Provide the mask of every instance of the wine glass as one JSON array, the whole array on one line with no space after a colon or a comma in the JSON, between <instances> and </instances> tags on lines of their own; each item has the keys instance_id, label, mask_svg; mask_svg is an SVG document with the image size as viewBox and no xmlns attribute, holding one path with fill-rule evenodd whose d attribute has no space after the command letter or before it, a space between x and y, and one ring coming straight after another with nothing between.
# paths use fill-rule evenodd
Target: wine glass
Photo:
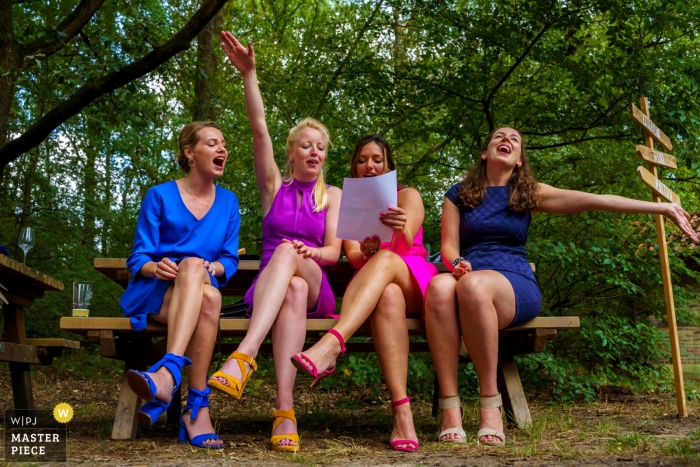
<instances>
[{"instance_id":1,"label":"wine glass","mask_svg":"<svg viewBox=\"0 0 700 467\"><path fill-rule=\"evenodd\" d=\"M29 250L34 247L35 243L34 231L32 227L23 227L20 231L18 242L18 246L23 250L24 254L24 264L26 264L26 257Z\"/></svg>"}]
</instances>

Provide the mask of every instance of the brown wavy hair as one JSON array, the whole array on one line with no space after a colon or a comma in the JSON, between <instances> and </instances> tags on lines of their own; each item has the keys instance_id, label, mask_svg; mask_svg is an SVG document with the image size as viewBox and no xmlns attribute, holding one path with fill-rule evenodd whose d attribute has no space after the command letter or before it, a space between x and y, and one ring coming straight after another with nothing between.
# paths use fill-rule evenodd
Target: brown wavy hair
<instances>
[{"instance_id":1,"label":"brown wavy hair","mask_svg":"<svg viewBox=\"0 0 700 467\"><path fill-rule=\"evenodd\" d=\"M532 212L536 210L540 200L539 186L530 168L526 150L526 141L519 132L521 139L521 153L522 163L521 167L516 166L508 182L509 194L508 208L512 211L519 212ZM481 158L467 173L459 189L457 196L459 203L464 206L472 209L481 204L486 193L486 184L487 180L486 169L487 161ZM481 153L485 152L495 133L504 128L513 128L506 126L501 126L490 132L485 139L481 147Z\"/></svg>"}]
</instances>

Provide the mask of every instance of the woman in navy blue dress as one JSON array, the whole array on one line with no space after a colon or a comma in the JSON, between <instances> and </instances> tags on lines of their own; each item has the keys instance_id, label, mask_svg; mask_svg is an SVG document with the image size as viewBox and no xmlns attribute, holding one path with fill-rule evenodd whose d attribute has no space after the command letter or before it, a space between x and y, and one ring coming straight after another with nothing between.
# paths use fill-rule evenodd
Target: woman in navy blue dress
<instances>
[{"instance_id":1,"label":"woman in navy blue dress","mask_svg":"<svg viewBox=\"0 0 700 467\"><path fill-rule=\"evenodd\" d=\"M174 393L180 385L182 368L187 366L189 386L187 402L181 417L179 440L203 448L223 448L223 444L214 431L209 415L207 374L216 338L221 304L220 286L224 286L238 269L238 235L240 224L239 204L235 194L214 184L214 180L222 175L228 154L223 136L218 126L211 122L190 122L180 132L178 163L187 175L180 179L155 186L147 192L140 211L132 253L126 262L132 278L121 299L121 307L136 332L146 328L148 319L168 325L167 354L144 373L132 370L127 375L130 388L146 402L137 415L141 425L151 426L169 406Z\"/></svg>"},{"instance_id":2,"label":"woman in navy blue dress","mask_svg":"<svg viewBox=\"0 0 700 467\"><path fill-rule=\"evenodd\" d=\"M593 210L627 213L663 214L677 224L685 235L697 243L697 237L690 226L688 213L675 203L652 203L610 195L602 195L559 189L537 182L530 171L522 136L512 128L502 126L488 135L482 148L481 160L465 177L464 181L449 188L443 207L441 255L444 263L452 273L439 275L433 278L428 287L425 310L427 335L440 387L440 407L442 414L440 441L462 443L467 439L461 424L461 404L457 395L457 372L461 334L471 358L480 383L481 428L477 434L479 444L505 445L500 408L502 404L496 381L499 330L531 320L539 314L541 306L540 290L525 255L525 245L532 214L536 212L555 214L570 214Z\"/></svg>"}]
</instances>

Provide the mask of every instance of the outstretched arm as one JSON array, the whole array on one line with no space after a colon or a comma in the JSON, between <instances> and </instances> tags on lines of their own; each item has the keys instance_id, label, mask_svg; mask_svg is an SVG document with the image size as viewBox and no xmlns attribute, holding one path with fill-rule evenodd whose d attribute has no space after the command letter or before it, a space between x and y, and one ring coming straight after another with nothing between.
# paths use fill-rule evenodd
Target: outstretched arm
<instances>
[{"instance_id":1,"label":"outstretched arm","mask_svg":"<svg viewBox=\"0 0 700 467\"><path fill-rule=\"evenodd\" d=\"M594 210L599 210L619 213L642 214L662 214L674 222L680 229L682 233L697 243L698 239L689 222L690 215L680 206L675 203L660 203L641 201L614 195L600 195L571 190L558 189L549 185L539 183L541 199L537 211L552 214L571 214Z\"/></svg>"},{"instance_id":2,"label":"outstretched arm","mask_svg":"<svg viewBox=\"0 0 700 467\"><path fill-rule=\"evenodd\" d=\"M256 72L254 50L252 44L248 42L248 48L243 47L231 33L221 31L222 47L232 64L241 72L244 86L246 108L253 136L254 164L258 188L261 194L263 217L269 212L274 198L282 183L281 174L274 160L272 144L265 121L265 113L262 99L258 85Z\"/></svg>"}]
</instances>

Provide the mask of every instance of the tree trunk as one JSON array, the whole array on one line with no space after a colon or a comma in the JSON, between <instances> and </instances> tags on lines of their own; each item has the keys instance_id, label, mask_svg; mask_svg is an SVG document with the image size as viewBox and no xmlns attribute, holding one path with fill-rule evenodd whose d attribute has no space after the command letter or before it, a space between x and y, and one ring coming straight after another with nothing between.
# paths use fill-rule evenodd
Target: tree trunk
<instances>
[{"instance_id":1,"label":"tree trunk","mask_svg":"<svg viewBox=\"0 0 700 467\"><path fill-rule=\"evenodd\" d=\"M97 190L97 180L95 167L99 152L100 130L99 123L92 119L88 119L88 133L87 137L88 143L85 148L86 160L84 171L84 206L83 229L83 239L82 243L88 252L92 252L95 248L96 224Z\"/></svg>"},{"instance_id":2,"label":"tree trunk","mask_svg":"<svg viewBox=\"0 0 700 467\"><path fill-rule=\"evenodd\" d=\"M197 56L194 88L195 96L195 100L193 104L193 120L204 121L216 119L216 109L214 104L213 77L217 70L217 61L219 54L218 39L218 35L222 27L222 21L221 12L219 12L198 35Z\"/></svg>"},{"instance_id":3,"label":"tree trunk","mask_svg":"<svg viewBox=\"0 0 700 467\"><path fill-rule=\"evenodd\" d=\"M17 65L18 43L15 41L12 18L12 8L13 0L0 0L0 148L6 143L8 134L7 127L7 121L9 117L13 100L15 85L18 77L15 69ZM4 166L0 172L0 186L2 186L4 179Z\"/></svg>"}]
</instances>

